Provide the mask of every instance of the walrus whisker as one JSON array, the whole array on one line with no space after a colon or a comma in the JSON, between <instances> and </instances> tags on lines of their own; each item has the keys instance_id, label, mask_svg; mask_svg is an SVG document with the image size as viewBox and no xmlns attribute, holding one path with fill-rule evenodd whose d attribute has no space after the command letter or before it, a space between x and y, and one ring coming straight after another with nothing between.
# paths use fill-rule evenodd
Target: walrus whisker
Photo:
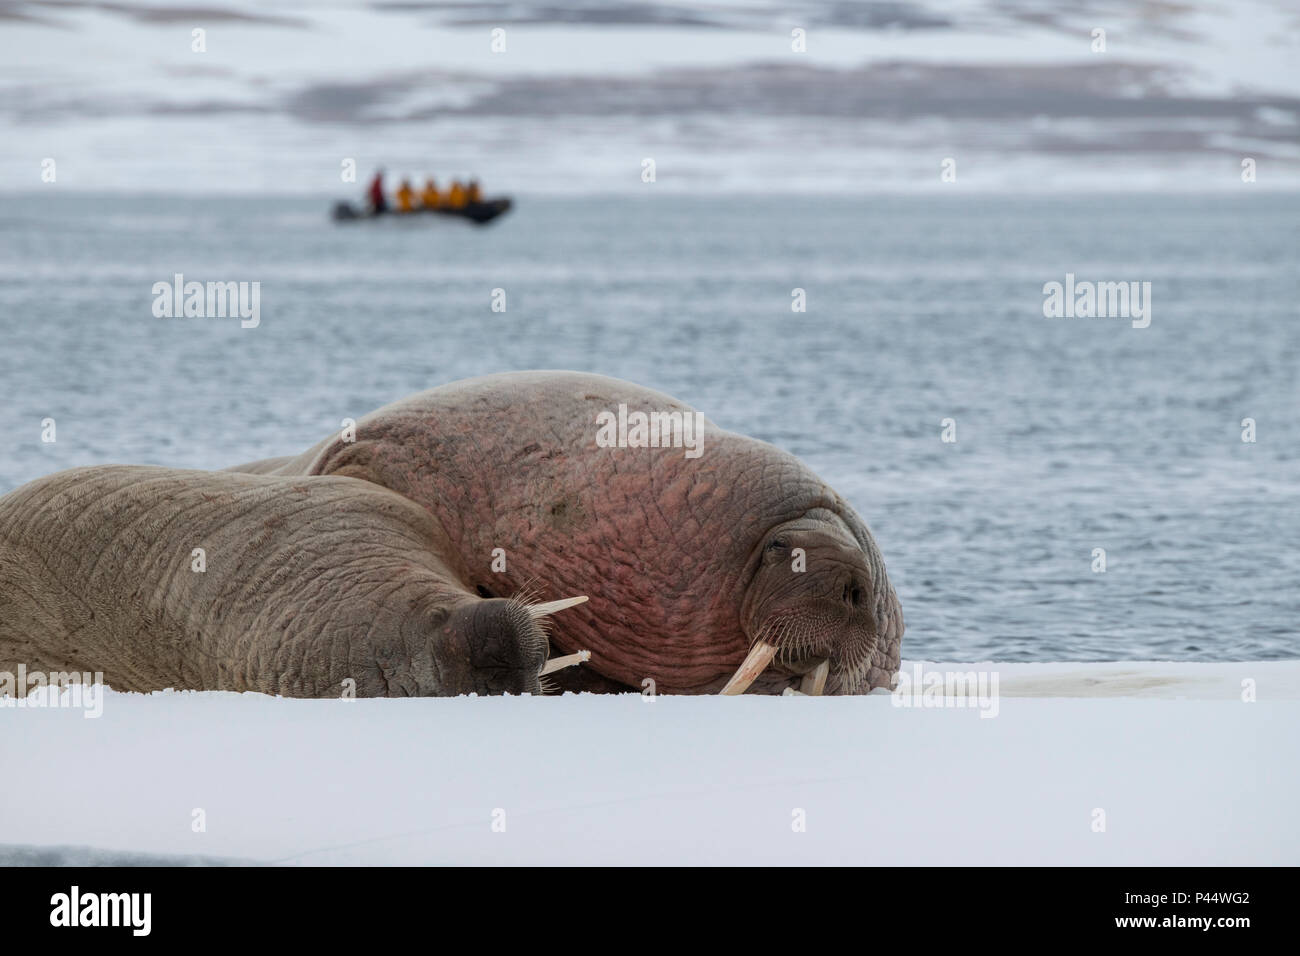
<instances>
[{"instance_id":1,"label":"walrus whisker","mask_svg":"<svg viewBox=\"0 0 1300 956\"><path fill-rule=\"evenodd\" d=\"M747 689L769 664L777 653L779 648L759 640L754 646L733 676L719 693L723 695L740 695Z\"/></svg>"},{"instance_id":2,"label":"walrus whisker","mask_svg":"<svg viewBox=\"0 0 1300 956\"><path fill-rule=\"evenodd\" d=\"M583 595L539 604L528 605L526 609L529 615L535 620L542 618L568 608L579 605L588 601L588 597Z\"/></svg>"},{"instance_id":3,"label":"walrus whisker","mask_svg":"<svg viewBox=\"0 0 1300 956\"><path fill-rule=\"evenodd\" d=\"M583 650L574 654L547 659L538 676L544 676L565 668L589 661L591 657L591 651Z\"/></svg>"},{"instance_id":4,"label":"walrus whisker","mask_svg":"<svg viewBox=\"0 0 1300 956\"><path fill-rule=\"evenodd\" d=\"M534 603L541 593L541 588L537 581L536 576L529 576L519 587L507 600L512 604L526 610L528 606Z\"/></svg>"},{"instance_id":5,"label":"walrus whisker","mask_svg":"<svg viewBox=\"0 0 1300 956\"><path fill-rule=\"evenodd\" d=\"M771 645L777 649L775 659L780 662L786 662L788 649L785 640L792 623L791 619L783 618L771 623L765 624L760 631L758 639L751 646L751 655L754 648L761 644Z\"/></svg>"}]
</instances>

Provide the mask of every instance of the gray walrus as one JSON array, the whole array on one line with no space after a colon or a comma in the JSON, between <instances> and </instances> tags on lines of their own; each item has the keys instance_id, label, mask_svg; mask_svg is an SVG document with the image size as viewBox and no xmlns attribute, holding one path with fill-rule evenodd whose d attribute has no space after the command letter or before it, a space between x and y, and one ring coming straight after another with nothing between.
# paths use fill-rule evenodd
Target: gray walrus
<instances>
[{"instance_id":1,"label":"gray walrus","mask_svg":"<svg viewBox=\"0 0 1300 956\"><path fill-rule=\"evenodd\" d=\"M529 372L495 375L452 383L387 406L359 420L355 433L328 437L301 455L240 465L239 471L286 476L346 475L382 486L421 506L433 518L436 553L455 556L460 586L485 598L507 596L526 586L552 597L586 593L591 602L554 619L551 642L564 651L591 650L590 665L556 675L561 687L600 689L652 688L668 693L763 692L859 693L893 683L905 624L879 550L865 524L839 495L793 456L761 441L721 430L689 407L661 393L612 378L569 372Z\"/></svg>"},{"instance_id":2,"label":"gray walrus","mask_svg":"<svg viewBox=\"0 0 1300 956\"><path fill-rule=\"evenodd\" d=\"M122 690L180 689L254 691L291 696L428 696L467 693L538 692L548 647L542 619L571 602L538 605L515 599L484 599L458 582L471 576L426 510L374 484L342 477L299 479L123 466L72 469L34 481L0 498L0 672L101 672L107 685Z\"/></svg>"}]
</instances>

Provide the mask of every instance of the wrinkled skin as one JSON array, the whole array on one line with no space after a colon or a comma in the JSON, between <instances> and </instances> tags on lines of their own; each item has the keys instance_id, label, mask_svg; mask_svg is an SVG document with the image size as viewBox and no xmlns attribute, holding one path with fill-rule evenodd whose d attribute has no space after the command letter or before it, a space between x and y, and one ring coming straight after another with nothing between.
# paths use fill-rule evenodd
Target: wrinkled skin
<instances>
[{"instance_id":1,"label":"wrinkled skin","mask_svg":"<svg viewBox=\"0 0 1300 956\"><path fill-rule=\"evenodd\" d=\"M251 463L237 470L289 476L341 475L377 483L420 505L435 519L440 552L458 555L466 591L505 597L528 585L543 601L585 593L591 601L554 618L551 643L565 654L589 648L591 663L555 676L562 687L609 690L652 687L659 693L718 692L760 636L775 641L782 651L752 689L777 694L824 657L832 663L826 693L856 693L891 684L898 667L904 620L879 551L864 523L838 495L796 458L765 443L706 424L702 455L688 459L681 448L597 447L597 414L620 405L647 412L694 411L667 396L620 380L570 372L533 372L496 375L454 383L410 397L359 420L354 443L332 436L299 456ZM506 571L493 571L494 549L504 549ZM807 570L794 570L801 547Z\"/></svg>"},{"instance_id":2,"label":"wrinkled skin","mask_svg":"<svg viewBox=\"0 0 1300 956\"><path fill-rule=\"evenodd\" d=\"M455 555L439 551L440 533L426 511L374 484L343 478L298 479L107 465L66 471L32 482L0 498L0 671L102 672L109 687L134 691L177 689L254 691L298 697L403 696L540 692L538 674L548 652L545 634L516 601L482 599L456 582L464 575ZM206 571L193 571L193 549L206 552Z\"/></svg>"}]
</instances>

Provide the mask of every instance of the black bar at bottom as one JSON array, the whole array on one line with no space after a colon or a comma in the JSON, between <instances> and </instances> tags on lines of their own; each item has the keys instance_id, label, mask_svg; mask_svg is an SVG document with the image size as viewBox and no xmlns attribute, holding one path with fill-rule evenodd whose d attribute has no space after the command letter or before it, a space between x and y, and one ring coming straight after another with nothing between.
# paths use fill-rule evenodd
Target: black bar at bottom
<instances>
[{"instance_id":1,"label":"black bar at bottom","mask_svg":"<svg viewBox=\"0 0 1300 956\"><path fill-rule=\"evenodd\" d=\"M32 937L100 939L224 942L360 943L383 947L409 935L438 948L463 931L484 942L535 944L540 935L562 940L571 934L662 947L687 936L693 945L715 938L730 947L778 943L784 934L798 947L851 943L942 946L976 941L1121 940L1183 943L1195 938L1225 944L1273 937L1292 924L1295 870L1287 868L946 868L824 868L687 870L639 867L608 870L341 868L31 868L0 870L0 918L6 944Z\"/></svg>"}]
</instances>

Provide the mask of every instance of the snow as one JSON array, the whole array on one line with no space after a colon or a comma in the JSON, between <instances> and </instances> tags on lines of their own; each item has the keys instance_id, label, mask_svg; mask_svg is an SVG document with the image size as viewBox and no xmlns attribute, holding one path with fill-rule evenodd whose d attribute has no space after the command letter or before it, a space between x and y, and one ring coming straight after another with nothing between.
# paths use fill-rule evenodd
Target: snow
<instances>
[{"instance_id":1,"label":"snow","mask_svg":"<svg viewBox=\"0 0 1300 956\"><path fill-rule=\"evenodd\" d=\"M1300 861L1294 733L1300 719L1300 661L1262 663L904 664L903 674L980 671L999 692L995 707L902 707L884 692L858 698L601 696L313 701L224 693L121 694L106 690L98 719L72 707L0 708L0 748L12 779L0 799L0 862L33 859L33 847L75 847L64 858L105 860L119 853L301 864L585 863L1078 864L1294 864ZM205 829L195 832L195 810L202 811Z\"/></svg>"}]
</instances>

